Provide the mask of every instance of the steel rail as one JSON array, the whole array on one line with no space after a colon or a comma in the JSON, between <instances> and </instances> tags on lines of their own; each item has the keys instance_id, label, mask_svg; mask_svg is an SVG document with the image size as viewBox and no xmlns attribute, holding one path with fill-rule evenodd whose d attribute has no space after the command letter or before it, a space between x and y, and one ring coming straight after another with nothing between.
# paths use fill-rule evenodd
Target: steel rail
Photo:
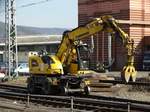
<instances>
[{"instance_id":1,"label":"steel rail","mask_svg":"<svg viewBox=\"0 0 150 112\"><path fill-rule=\"evenodd\" d=\"M74 97L66 96L59 96L41 95L30 95L18 93L6 92L0 92L0 97L3 97L11 99L15 99L27 101L29 97L31 102L40 103L46 105L51 105L55 106L57 105L61 107L65 107L68 108L72 106L71 100L73 100L73 108L76 109L86 110L99 111L104 110L111 111L115 111L124 112L128 110L129 109L135 111L145 112L149 112L150 110L150 101L149 103L145 102L146 103L142 102L143 103L136 101L138 102L127 102L127 98L124 102L120 97L120 101L119 102L117 98L116 102L115 100L109 100L109 98L97 99L88 98L88 96L85 98L81 98L73 96Z\"/></svg>"},{"instance_id":2,"label":"steel rail","mask_svg":"<svg viewBox=\"0 0 150 112\"><path fill-rule=\"evenodd\" d=\"M25 87L13 85L4 84L0 84L0 89L5 89L18 92L20 91L21 92L27 93L27 88Z\"/></svg>"},{"instance_id":3,"label":"steel rail","mask_svg":"<svg viewBox=\"0 0 150 112\"><path fill-rule=\"evenodd\" d=\"M0 87L9 87L22 89L26 89L26 87L20 86L15 85L5 84L0 83Z\"/></svg>"},{"instance_id":4,"label":"steel rail","mask_svg":"<svg viewBox=\"0 0 150 112\"><path fill-rule=\"evenodd\" d=\"M118 97L113 97L103 96L97 95L99 96L95 95L89 95L88 98L97 99L102 99L112 101L127 102L125 103L131 102L129 103L143 104L150 105L150 102L144 101L135 100L122 98Z\"/></svg>"},{"instance_id":5,"label":"steel rail","mask_svg":"<svg viewBox=\"0 0 150 112\"><path fill-rule=\"evenodd\" d=\"M99 83L106 83L119 84L132 85L146 86L150 86L150 82L138 82L140 81L134 82L130 81L127 83L121 80L99 80Z\"/></svg>"}]
</instances>

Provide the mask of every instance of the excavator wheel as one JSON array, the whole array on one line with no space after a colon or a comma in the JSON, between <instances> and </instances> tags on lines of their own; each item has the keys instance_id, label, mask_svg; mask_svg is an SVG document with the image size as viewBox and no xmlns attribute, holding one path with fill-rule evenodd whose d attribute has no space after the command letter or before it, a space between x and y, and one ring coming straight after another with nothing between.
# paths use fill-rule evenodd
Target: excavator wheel
<instances>
[{"instance_id":1,"label":"excavator wheel","mask_svg":"<svg viewBox=\"0 0 150 112\"><path fill-rule=\"evenodd\" d=\"M28 93L29 93L33 94L35 91L34 83L33 83L32 79L28 79L28 83L27 87Z\"/></svg>"},{"instance_id":2,"label":"excavator wheel","mask_svg":"<svg viewBox=\"0 0 150 112\"><path fill-rule=\"evenodd\" d=\"M80 87L83 91L83 94L88 95L90 94L91 90L90 86L89 88L89 82L90 84L89 80L85 79L81 81L83 82L80 83Z\"/></svg>"},{"instance_id":3,"label":"excavator wheel","mask_svg":"<svg viewBox=\"0 0 150 112\"><path fill-rule=\"evenodd\" d=\"M42 93L46 95L50 93L50 85L48 81L46 79L44 83L43 81L42 92Z\"/></svg>"},{"instance_id":4,"label":"excavator wheel","mask_svg":"<svg viewBox=\"0 0 150 112\"><path fill-rule=\"evenodd\" d=\"M61 86L60 89L60 94L63 95L67 95L68 93L68 91L66 87L65 86Z\"/></svg>"},{"instance_id":5,"label":"excavator wheel","mask_svg":"<svg viewBox=\"0 0 150 112\"><path fill-rule=\"evenodd\" d=\"M129 66L125 66L122 71L121 75L122 79L126 81L128 83L131 79L131 81L135 82L136 78L137 71L136 71L134 66L130 65Z\"/></svg>"},{"instance_id":6,"label":"excavator wheel","mask_svg":"<svg viewBox=\"0 0 150 112\"><path fill-rule=\"evenodd\" d=\"M87 95L89 95L91 90L89 86L85 86L84 89L84 93Z\"/></svg>"}]
</instances>

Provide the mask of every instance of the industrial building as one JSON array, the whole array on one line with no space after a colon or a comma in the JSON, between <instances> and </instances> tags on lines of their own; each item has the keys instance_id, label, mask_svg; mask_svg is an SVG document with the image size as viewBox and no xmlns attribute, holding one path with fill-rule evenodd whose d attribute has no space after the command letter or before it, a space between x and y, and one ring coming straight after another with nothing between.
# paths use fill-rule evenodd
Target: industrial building
<instances>
[{"instance_id":1,"label":"industrial building","mask_svg":"<svg viewBox=\"0 0 150 112\"><path fill-rule=\"evenodd\" d=\"M136 69L141 69L142 67L142 62L143 54L145 50L150 50L150 4L150 0L78 0L78 9L79 13L78 15L79 21L79 25L83 25L88 22L92 20L93 18L105 15L112 15L115 19L120 20L121 20L120 26L125 32L129 34L130 37L134 39L135 53L135 63ZM126 62L125 51L124 47L118 41L114 41L114 39L111 39L111 45L109 42L108 36L105 32L100 32L100 33L96 35L95 34L96 38L94 38L95 45L95 49L93 55L93 59L95 59L93 63L100 61L101 62L107 62L111 59L110 58L115 60L112 69L117 70L121 69L125 63ZM90 43L90 39L89 40L85 40Z\"/></svg>"},{"instance_id":2,"label":"industrial building","mask_svg":"<svg viewBox=\"0 0 150 112\"><path fill-rule=\"evenodd\" d=\"M39 52L41 50L45 50L53 54L55 53L58 48L58 46L61 40L62 35L39 35L35 36L21 36L17 37L17 41L18 57L18 61L19 63L23 62L27 62L28 60L28 53L31 51L35 51ZM0 45L1 46L0 53L0 63L4 63L6 61L5 58L5 39L1 38L0 41L1 42Z\"/></svg>"}]
</instances>

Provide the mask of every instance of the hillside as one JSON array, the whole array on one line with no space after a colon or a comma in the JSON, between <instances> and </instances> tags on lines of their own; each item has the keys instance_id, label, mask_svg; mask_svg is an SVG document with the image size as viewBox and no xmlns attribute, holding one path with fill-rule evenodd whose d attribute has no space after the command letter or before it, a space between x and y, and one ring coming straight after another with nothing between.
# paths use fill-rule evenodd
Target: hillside
<instances>
[{"instance_id":1,"label":"hillside","mask_svg":"<svg viewBox=\"0 0 150 112\"><path fill-rule=\"evenodd\" d=\"M61 34L66 30L68 29L64 28L41 28L35 27L21 26L17 26L17 34L20 35L41 35L39 34L44 35L59 35ZM2 22L0 22L0 37L3 37L5 34L5 24Z\"/></svg>"}]
</instances>

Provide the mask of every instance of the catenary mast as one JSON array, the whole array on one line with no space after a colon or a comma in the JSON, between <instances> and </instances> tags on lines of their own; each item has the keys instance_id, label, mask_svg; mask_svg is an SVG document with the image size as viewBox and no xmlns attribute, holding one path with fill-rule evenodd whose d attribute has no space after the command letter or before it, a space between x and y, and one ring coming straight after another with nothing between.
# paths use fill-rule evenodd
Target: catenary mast
<instances>
[{"instance_id":1,"label":"catenary mast","mask_svg":"<svg viewBox=\"0 0 150 112\"><path fill-rule=\"evenodd\" d=\"M6 67L8 67L8 73L7 73L10 79L11 75L12 76L11 74L12 72L18 65L17 44L17 35L15 16L15 11L16 13L15 6L15 0L5 0L5 39L6 37L5 46L5 53Z\"/></svg>"}]
</instances>

